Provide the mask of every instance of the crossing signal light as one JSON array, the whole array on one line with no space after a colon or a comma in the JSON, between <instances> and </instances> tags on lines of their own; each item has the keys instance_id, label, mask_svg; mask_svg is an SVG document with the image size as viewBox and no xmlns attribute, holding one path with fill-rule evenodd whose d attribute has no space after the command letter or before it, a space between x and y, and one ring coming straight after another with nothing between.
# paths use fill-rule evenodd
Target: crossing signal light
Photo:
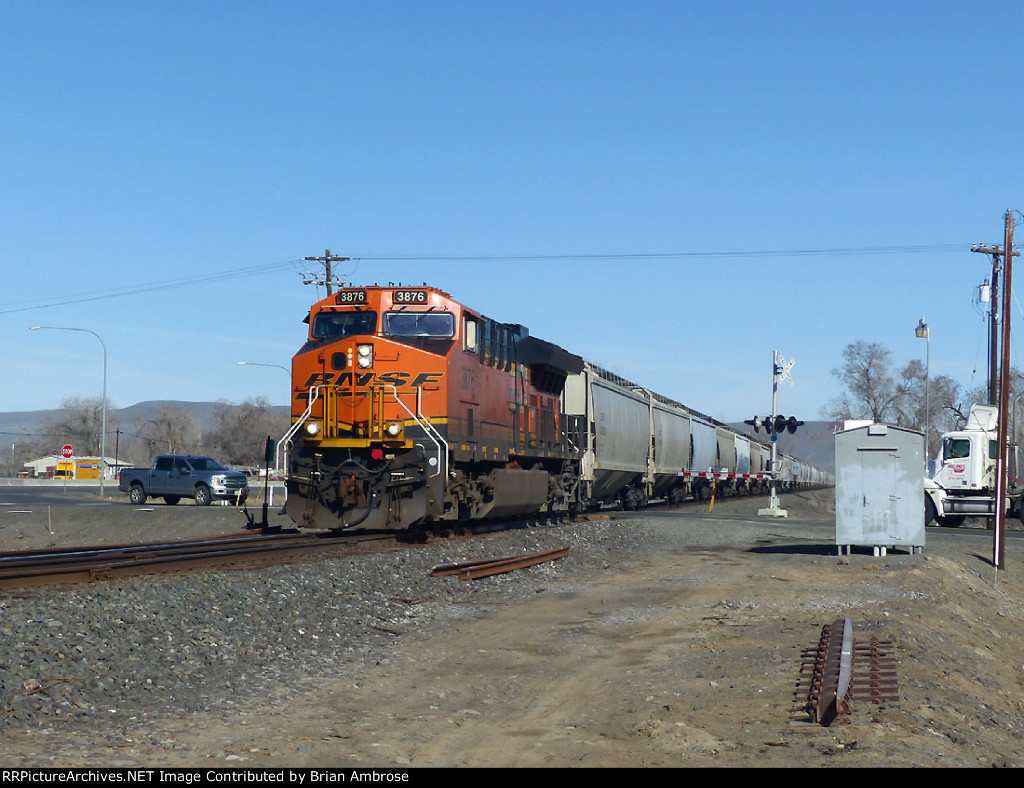
<instances>
[{"instance_id":1,"label":"crossing signal light","mask_svg":"<svg viewBox=\"0 0 1024 788\"><path fill-rule=\"evenodd\" d=\"M753 426L756 434L759 424L763 427L768 435L777 434L781 434L787 431L791 434L795 434L798 428L806 423L793 416L787 417L780 415L774 417L766 416L760 421L756 418L743 422Z\"/></svg>"},{"instance_id":2,"label":"crossing signal light","mask_svg":"<svg viewBox=\"0 0 1024 788\"><path fill-rule=\"evenodd\" d=\"M743 421L746 424L752 426L754 433L757 434L761 425L761 423L756 416L752 419Z\"/></svg>"}]
</instances>

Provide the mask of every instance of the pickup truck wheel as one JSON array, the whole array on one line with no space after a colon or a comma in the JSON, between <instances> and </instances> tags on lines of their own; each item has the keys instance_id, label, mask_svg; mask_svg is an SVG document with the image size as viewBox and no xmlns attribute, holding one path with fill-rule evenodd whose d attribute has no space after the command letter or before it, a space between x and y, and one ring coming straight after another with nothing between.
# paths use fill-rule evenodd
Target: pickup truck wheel
<instances>
[{"instance_id":1,"label":"pickup truck wheel","mask_svg":"<svg viewBox=\"0 0 1024 788\"><path fill-rule=\"evenodd\" d=\"M164 500L167 505L176 505L180 500L180 496L174 495L168 495L164 496Z\"/></svg>"},{"instance_id":2,"label":"pickup truck wheel","mask_svg":"<svg viewBox=\"0 0 1024 788\"><path fill-rule=\"evenodd\" d=\"M147 499L147 496L143 487L139 484L132 484L128 494L130 503L134 505L144 505Z\"/></svg>"},{"instance_id":3,"label":"pickup truck wheel","mask_svg":"<svg viewBox=\"0 0 1024 788\"><path fill-rule=\"evenodd\" d=\"M205 484L198 484L195 489L194 499L197 506L206 506L210 505L212 498L210 490Z\"/></svg>"}]
</instances>

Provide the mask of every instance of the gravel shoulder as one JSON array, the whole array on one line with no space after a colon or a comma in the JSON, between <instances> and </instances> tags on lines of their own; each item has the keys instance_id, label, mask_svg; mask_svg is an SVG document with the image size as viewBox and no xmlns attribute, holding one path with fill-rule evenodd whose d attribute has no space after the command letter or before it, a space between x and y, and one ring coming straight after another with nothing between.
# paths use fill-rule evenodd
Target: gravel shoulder
<instances>
[{"instance_id":1,"label":"gravel shoulder","mask_svg":"<svg viewBox=\"0 0 1024 788\"><path fill-rule=\"evenodd\" d=\"M715 507L614 516L503 533L472 541L446 540L398 553L300 563L251 572L197 573L0 594L0 764L6 767L41 766L461 767L882 766L1018 766L1024 764L1024 626L1024 545L1008 537L1006 570L991 568L991 533L930 529L924 553L836 555L831 493L782 496L790 518L766 521L753 516L763 499L720 500ZM824 728L791 720L802 650L817 644L822 625L844 616L851 618L858 637L892 637L896 641L902 709L885 721ZM35 541L110 543L139 540L170 527L182 538L236 530L245 522L232 509L154 506L145 514L122 504L82 508L71 521L47 527L0 512L0 549L36 549ZM572 553L560 561L478 581L428 577L433 565L566 546Z\"/></svg>"}]
</instances>

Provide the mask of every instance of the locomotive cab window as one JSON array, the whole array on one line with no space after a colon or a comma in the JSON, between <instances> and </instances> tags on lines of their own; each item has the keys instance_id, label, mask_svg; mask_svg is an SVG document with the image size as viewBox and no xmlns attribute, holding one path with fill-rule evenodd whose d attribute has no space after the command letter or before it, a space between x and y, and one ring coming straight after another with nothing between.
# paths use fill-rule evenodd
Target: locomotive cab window
<instances>
[{"instance_id":1,"label":"locomotive cab window","mask_svg":"<svg viewBox=\"0 0 1024 788\"><path fill-rule=\"evenodd\" d=\"M370 311L322 311L314 316L311 336L316 339L341 338L360 335L373 335L376 329L377 313Z\"/></svg>"},{"instance_id":2,"label":"locomotive cab window","mask_svg":"<svg viewBox=\"0 0 1024 788\"><path fill-rule=\"evenodd\" d=\"M402 312L385 312L383 322L383 332L385 336L407 345L435 353L446 354L454 342L455 332L455 315L450 312Z\"/></svg>"},{"instance_id":3,"label":"locomotive cab window","mask_svg":"<svg viewBox=\"0 0 1024 788\"><path fill-rule=\"evenodd\" d=\"M474 353L478 352L478 340L477 338L478 324L476 320L466 317L464 319L463 342L464 350Z\"/></svg>"},{"instance_id":4,"label":"locomotive cab window","mask_svg":"<svg viewBox=\"0 0 1024 788\"><path fill-rule=\"evenodd\" d=\"M415 337L449 339L455 336L455 328L454 315L449 312L387 312L384 316L384 335L392 337Z\"/></svg>"}]
</instances>

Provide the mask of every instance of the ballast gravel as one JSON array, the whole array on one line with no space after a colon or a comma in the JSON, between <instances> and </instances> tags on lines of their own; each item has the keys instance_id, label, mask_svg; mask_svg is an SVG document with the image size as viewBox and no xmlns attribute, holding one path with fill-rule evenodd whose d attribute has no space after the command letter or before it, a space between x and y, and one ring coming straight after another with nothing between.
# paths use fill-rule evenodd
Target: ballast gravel
<instances>
[{"instance_id":1,"label":"ballast gravel","mask_svg":"<svg viewBox=\"0 0 1024 788\"><path fill-rule=\"evenodd\" d=\"M98 737L144 736L147 724L165 715L213 711L285 698L386 659L398 639L419 637L462 618L484 614L490 605L535 596L556 581L563 590L580 578L652 548L650 532L630 527L630 520L602 520L516 530L469 540L446 540L401 551L280 565L253 571L204 571L0 593L0 732L9 727L48 729L95 743ZM570 557L481 581L463 581L454 577L429 577L434 565L526 553L569 546Z\"/></svg>"}]
</instances>

